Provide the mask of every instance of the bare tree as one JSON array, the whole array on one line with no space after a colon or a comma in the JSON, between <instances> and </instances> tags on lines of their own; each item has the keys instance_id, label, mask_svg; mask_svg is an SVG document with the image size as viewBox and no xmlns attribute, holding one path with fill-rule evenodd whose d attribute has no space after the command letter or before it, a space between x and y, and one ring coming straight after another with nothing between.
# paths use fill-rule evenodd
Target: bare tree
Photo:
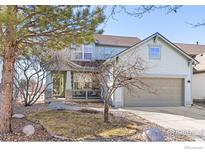
<instances>
[{"instance_id":1,"label":"bare tree","mask_svg":"<svg viewBox=\"0 0 205 154\"><path fill-rule=\"evenodd\" d=\"M37 101L40 97L45 91L48 86L52 84L52 82L49 83L45 85L44 82L45 82L45 78L50 74L47 70L48 67L54 63L58 65L58 62L59 60L57 56L47 62L42 63L40 58L38 56L34 56L32 57L22 57L18 60L16 61L15 68L14 84L15 88L14 88L16 92L13 101L15 101L14 99L18 96L23 99L24 105L25 106L30 106L37 102Z\"/></svg>"},{"instance_id":2,"label":"bare tree","mask_svg":"<svg viewBox=\"0 0 205 154\"><path fill-rule=\"evenodd\" d=\"M160 10L164 10L166 14L173 13L171 12L177 13L178 9L179 9L183 6L181 5L139 5L141 6L136 6L135 8L131 10L127 9L127 7L125 6L119 6L119 8L120 8L126 13L129 15L136 17L140 17L140 18L144 16L144 15L153 11Z\"/></svg>"},{"instance_id":3,"label":"bare tree","mask_svg":"<svg viewBox=\"0 0 205 154\"><path fill-rule=\"evenodd\" d=\"M141 5L133 6L130 10L130 7L125 5L114 5L110 6L106 5L101 8L107 12L106 20L105 18L103 29L105 27L110 19L115 20L117 20L116 15L116 14L120 13L124 13L130 16L134 17L141 18L147 14L152 12L154 11L161 10L165 12L165 14L175 13L183 6L181 5Z\"/></svg>"},{"instance_id":4,"label":"bare tree","mask_svg":"<svg viewBox=\"0 0 205 154\"><path fill-rule=\"evenodd\" d=\"M203 26L205 26L205 20L203 18L202 20L198 22L193 24L194 23L191 23L187 22L187 23L195 28Z\"/></svg>"},{"instance_id":5,"label":"bare tree","mask_svg":"<svg viewBox=\"0 0 205 154\"><path fill-rule=\"evenodd\" d=\"M108 114L109 112L109 103L112 96L117 89L122 87L127 89L130 90L130 87L136 87L136 89L144 90L147 89L149 90L149 85L148 85L140 78L144 73L148 67L146 67L146 63L142 58L135 56L134 61L129 59L130 58L124 59L122 59L117 57L100 64L99 65L96 70L92 72L92 75L96 78L99 83L100 88L102 93L102 97L104 104L104 122L108 122L109 120Z\"/></svg>"}]
</instances>

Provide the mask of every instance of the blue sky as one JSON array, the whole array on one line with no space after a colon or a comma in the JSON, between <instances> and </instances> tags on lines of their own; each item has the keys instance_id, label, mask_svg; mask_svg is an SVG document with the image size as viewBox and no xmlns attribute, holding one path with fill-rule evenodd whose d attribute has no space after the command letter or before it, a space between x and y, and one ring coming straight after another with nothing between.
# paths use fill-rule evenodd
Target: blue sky
<instances>
[{"instance_id":1,"label":"blue sky","mask_svg":"<svg viewBox=\"0 0 205 154\"><path fill-rule=\"evenodd\" d=\"M128 15L124 13L118 13L114 16L117 20L110 19L104 29L104 34L116 35L131 36L136 36L140 38L141 39L143 39L156 32L160 32L160 33L171 41L173 42L184 43L196 43L197 40L200 44L205 44L205 26L195 28L187 23L194 23L194 24L200 21L205 20L205 6L183 6L183 7L179 9L177 13L174 13L166 14L166 11L160 10L155 11L148 14L147 14L141 18L133 17ZM128 6L129 9L133 9L135 7L133 6Z\"/></svg>"}]
</instances>

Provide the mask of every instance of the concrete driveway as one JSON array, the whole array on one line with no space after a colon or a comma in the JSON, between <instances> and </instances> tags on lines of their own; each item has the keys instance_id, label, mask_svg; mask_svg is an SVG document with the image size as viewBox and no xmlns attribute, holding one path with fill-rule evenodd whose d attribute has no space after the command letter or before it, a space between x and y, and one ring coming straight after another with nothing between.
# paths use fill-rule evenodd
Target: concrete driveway
<instances>
[{"instance_id":1,"label":"concrete driveway","mask_svg":"<svg viewBox=\"0 0 205 154\"><path fill-rule=\"evenodd\" d=\"M165 128L167 128L171 131L175 131L177 133L182 133L190 135L193 138L198 141L205 141L205 108L193 106L194 107L136 107L121 109L119 110L124 110L138 115L142 117Z\"/></svg>"}]
</instances>

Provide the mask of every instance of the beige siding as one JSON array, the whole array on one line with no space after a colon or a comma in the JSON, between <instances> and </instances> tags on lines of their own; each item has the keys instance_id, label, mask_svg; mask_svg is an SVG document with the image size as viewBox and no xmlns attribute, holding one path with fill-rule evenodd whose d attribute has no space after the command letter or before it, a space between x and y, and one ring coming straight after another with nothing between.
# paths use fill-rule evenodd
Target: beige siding
<instances>
[{"instance_id":1,"label":"beige siding","mask_svg":"<svg viewBox=\"0 0 205 154\"><path fill-rule=\"evenodd\" d=\"M122 63L129 63L134 62L136 61L136 57L139 57L145 60L145 62L148 68L145 73L148 75L161 75L180 76L187 76L189 72L188 59L177 51L177 50L173 48L159 38L158 38L156 42L153 42L153 39L150 40L139 46L129 50L131 51L124 54L120 57L120 59ZM161 49L161 58L159 59L150 59L149 56L149 46L159 46Z\"/></svg>"},{"instance_id":2,"label":"beige siding","mask_svg":"<svg viewBox=\"0 0 205 154\"><path fill-rule=\"evenodd\" d=\"M126 89L125 90L124 102L124 106L153 106L151 107L160 106L182 106L184 101L184 88L183 79L173 78L143 78L145 79L141 79L150 87L144 90L139 90L134 87L130 88L132 89L131 91Z\"/></svg>"},{"instance_id":3,"label":"beige siding","mask_svg":"<svg viewBox=\"0 0 205 154\"><path fill-rule=\"evenodd\" d=\"M153 38L149 40L142 42L142 43L131 48L126 51L119 56L118 61L121 65L125 65L135 63L138 57L142 58L145 62L146 69L144 73L142 75L143 77L156 78L180 78L180 84L177 84L175 88L181 88L177 90L181 90L182 86L180 85L183 84L183 90L183 98L183 102L185 106L190 106L192 103L192 71L193 69L191 64L188 59L188 58L183 55L176 49L171 46L166 42L159 37L155 40L155 42ZM160 59L154 59L154 60L149 58L149 47L152 46L159 46L161 50L161 55ZM121 99L123 100L117 102L113 101L114 106L123 106L125 103L125 98ZM169 100L169 97L165 97L161 97L162 100L166 99L166 103L173 103L172 102L172 100ZM115 92L115 96L119 95ZM155 99L154 97L153 95L153 99ZM177 103L174 105L178 105ZM168 106L168 104L164 105ZM158 103L157 101L154 102ZM118 103L121 102L121 104Z\"/></svg>"}]
</instances>

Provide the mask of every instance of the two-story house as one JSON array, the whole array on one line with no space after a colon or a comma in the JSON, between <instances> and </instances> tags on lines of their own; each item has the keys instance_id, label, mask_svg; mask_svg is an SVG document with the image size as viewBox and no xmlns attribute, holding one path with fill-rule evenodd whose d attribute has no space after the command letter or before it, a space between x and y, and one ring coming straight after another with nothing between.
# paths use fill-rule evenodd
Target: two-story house
<instances>
[{"instance_id":1,"label":"two-story house","mask_svg":"<svg viewBox=\"0 0 205 154\"><path fill-rule=\"evenodd\" d=\"M111 57L126 55L125 53L134 52L138 53L153 67L144 77L147 82L159 91L160 91L158 95L149 94L145 92L129 95L125 88L119 88L113 95L112 104L117 107L128 106L190 106L192 103L192 71L193 67L197 62L193 59L196 55L205 51L205 47L200 45L173 43L158 33L156 33L143 40L136 37L127 37L95 34L96 41L87 45L72 45L61 52L70 56L62 56L66 59L65 57L71 57L71 60L68 60L66 66L61 67L61 71L53 69L49 70L51 72L46 81L47 84L53 82L46 90L46 98L64 98L68 101L99 101L101 97L101 92L97 83L92 77L90 71L95 71L96 61L103 61L113 59Z\"/></svg>"},{"instance_id":2,"label":"two-story house","mask_svg":"<svg viewBox=\"0 0 205 154\"><path fill-rule=\"evenodd\" d=\"M158 91L157 95L150 94L146 91L142 91L137 93L133 92L129 92L123 87L116 90L112 98L112 105L117 107L136 106L190 106L192 103L192 83L193 67L198 62L193 59L197 55L205 52L205 46L203 45L195 44L173 43L158 33L156 33L142 40L136 37L115 36L96 34L95 37L95 41L86 45L76 45L74 44L58 52L62 58L60 66L49 68L46 80L46 84L52 83L47 87L45 95L46 100L62 98L68 101L97 101L101 100L101 91L98 84L92 76L90 71L95 71L96 66L99 64L98 61L108 61L118 57L126 59L130 53L140 55L151 67L142 78L152 86L152 87Z\"/></svg>"},{"instance_id":3,"label":"two-story house","mask_svg":"<svg viewBox=\"0 0 205 154\"><path fill-rule=\"evenodd\" d=\"M60 73L59 72L59 68L51 69L47 78L46 81L47 84L53 82L46 90L46 98L64 98L68 101L81 101L79 100L88 101L99 101L101 96L101 92L98 85L91 76L90 71L93 71L93 67L95 67L98 63L95 61L103 61L108 58L115 55L124 50L135 44L135 43L140 41L140 39L136 37L128 37L112 36L96 34L96 41L92 43L85 45L72 45L69 47L60 51L63 56L63 60L70 64L61 66ZM68 61L64 60L67 59Z\"/></svg>"}]
</instances>

